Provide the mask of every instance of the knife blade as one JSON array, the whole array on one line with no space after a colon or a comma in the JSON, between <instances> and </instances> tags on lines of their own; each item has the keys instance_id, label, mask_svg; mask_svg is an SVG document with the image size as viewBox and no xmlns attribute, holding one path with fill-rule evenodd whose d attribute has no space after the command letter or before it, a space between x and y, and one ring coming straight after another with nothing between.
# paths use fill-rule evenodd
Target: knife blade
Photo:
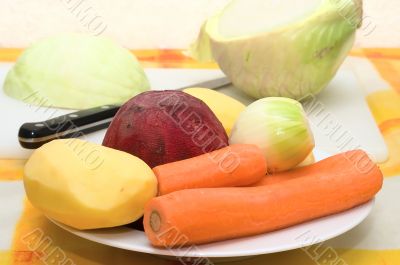
<instances>
[{"instance_id":1,"label":"knife blade","mask_svg":"<svg viewBox=\"0 0 400 265\"><path fill-rule=\"evenodd\" d=\"M18 134L18 139L21 146L27 149L35 149L50 141L55 139L74 138L103 129L108 128L113 118L121 106L119 105L104 105L88 109L72 112L68 114L59 116L42 122L33 122L24 123L20 128ZM232 83L225 77L223 77L182 87L174 90L183 90L192 87L202 87L216 90Z\"/></svg>"}]
</instances>

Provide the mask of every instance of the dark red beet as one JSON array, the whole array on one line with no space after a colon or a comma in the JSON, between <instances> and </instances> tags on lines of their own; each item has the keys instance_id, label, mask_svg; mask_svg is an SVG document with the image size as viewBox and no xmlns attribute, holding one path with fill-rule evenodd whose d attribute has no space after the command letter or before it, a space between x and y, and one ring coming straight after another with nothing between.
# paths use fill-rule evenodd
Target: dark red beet
<instances>
[{"instance_id":1,"label":"dark red beet","mask_svg":"<svg viewBox=\"0 0 400 265\"><path fill-rule=\"evenodd\" d=\"M196 156L219 149L228 145L228 137L221 123L207 105L200 100L186 93L179 91L147 91L136 96L123 105L114 118L107 132L103 141L103 145L109 147L130 153L140 158L147 163L150 167L154 167L163 164L185 159Z\"/></svg>"}]
</instances>

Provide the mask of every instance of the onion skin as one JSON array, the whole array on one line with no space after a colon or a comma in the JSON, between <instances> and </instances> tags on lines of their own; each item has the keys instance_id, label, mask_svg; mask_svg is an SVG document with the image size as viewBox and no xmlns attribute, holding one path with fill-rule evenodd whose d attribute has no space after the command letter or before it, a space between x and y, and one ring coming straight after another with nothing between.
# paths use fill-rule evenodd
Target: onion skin
<instances>
[{"instance_id":1,"label":"onion skin","mask_svg":"<svg viewBox=\"0 0 400 265\"><path fill-rule=\"evenodd\" d=\"M268 97L257 101L249 105L240 115L233 129L229 140L230 144L252 144L256 145L263 150L267 163L269 172L279 172L288 170L294 168L303 161L310 154L314 147L314 142L313 135L310 129L306 115L300 103L294 100L288 98Z\"/></svg>"}]
</instances>

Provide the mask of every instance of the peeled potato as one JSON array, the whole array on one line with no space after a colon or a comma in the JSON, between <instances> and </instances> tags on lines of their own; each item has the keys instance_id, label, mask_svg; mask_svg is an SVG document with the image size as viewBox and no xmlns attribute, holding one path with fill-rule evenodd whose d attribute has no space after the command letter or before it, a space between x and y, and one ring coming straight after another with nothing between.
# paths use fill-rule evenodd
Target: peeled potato
<instances>
[{"instance_id":1,"label":"peeled potato","mask_svg":"<svg viewBox=\"0 0 400 265\"><path fill-rule=\"evenodd\" d=\"M183 91L201 100L208 105L208 106L215 114L222 124L228 136L229 136L234 125L240 113L245 109L245 105L238 101L226 95L216 91L210 89L204 88L188 88Z\"/></svg>"},{"instance_id":2,"label":"peeled potato","mask_svg":"<svg viewBox=\"0 0 400 265\"><path fill-rule=\"evenodd\" d=\"M51 141L35 151L25 165L24 174L24 184L27 196L31 203L49 217L62 223L78 229L92 229L118 226L130 223L142 217L145 203L157 194L157 180L151 168L138 158L124 152L76 139L64 139Z\"/></svg>"}]
</instances>

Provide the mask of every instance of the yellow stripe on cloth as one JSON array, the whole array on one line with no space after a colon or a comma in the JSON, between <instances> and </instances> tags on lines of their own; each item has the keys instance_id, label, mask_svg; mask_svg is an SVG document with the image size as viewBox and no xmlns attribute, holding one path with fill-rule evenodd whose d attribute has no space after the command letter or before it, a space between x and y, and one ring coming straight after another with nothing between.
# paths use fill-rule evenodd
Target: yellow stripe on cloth
<instances>
[{"instance_id":1,"label":"yellow stripe on cloth","mask_svg":"<svg viewBox=\"0 0 400 265\"><path fill-rule=\"evenodd\" d=\"M236 265L256 265L260 264L287 265L400 265L400 250L362 250L340 249L334 249L328 246L323 245L315 250L316 246L311 246L309 250L303 249L298 249L290 251L271 254L256 257L252 259L246 260L239 262L229 262L229 264Z\"/></svg>"},{"instance_id":2,"label":"yellow stripe on cloth","mask_svg":"<svg viewBox=\"0 0 400 265\"><path fill-rule=\"evenodd\" d=\"M26 161L27 160L0 160L0 181L10 181L21 180L23 176L23 168Z\"/></svg>"},{"instance_id":3,"label":"yellow stripe on cloth","mask_svg":"<svg viewBox=\"0 0 400 265\"><path fill-rule=\"evenodd\" d=\"M3 265L7 265L12 264L12 252L10 251L4 251L0 250L0 264Z\"/></svg>"},{"instance_id":4,"label":"yellow stripe on cloth","mask_svg":"<svg viewBox=\"0 0 400 265\"><path fill-rule=\"evenodd\" d=\"M380 167L385 177L394 176L400 176L400 119L393 119L380 124L379 127L383 135L389 150L389 159L384 163L380 165Z\"/></svg>"},{"instance_id":5,"label":"yellow stripe on cloth","mask_svg":"<svg viewBox=\"0 0 400 265\"><path fill-rule=\"evenodd\" d=\"M64 263L70 259L75 264L83 265L114 264L122 265L131 264L177 265L182 263L160 259L150 255L143 254L116 249L85 240L68 233L59 228L46 219L46 218L26 200L20 220L16 225L11 251L0 252L0 265L30 265L45 264L43 260L47 262L64 255ZM367 100L372 112L389 148L390 159L380 166L386 176L400 175L400 100L398 92L400 92L400 49L357 49L352 51L350 55L366 57L373 63L383 78L389 82L394 89L375 92L367 96ZM230 262L226 264L249 265L257 264L302 265L328 264L347 265L400 265L400 250L368 250L346 249L329 249L329 240L324 247L318 250L310 248L306 251L301 249L257 257L252 259L238 262ZM144 66L153 67L204 68L216 68L216 64L201 64L184 56L180 50L142 50L133 52L142 62ZM20 180L22 176L24 160L0 160L0 181ZM15 61L22 51L17 49L0 49L0 61ZM379 248L379 241L375 246Z\"/></svg>"},{"instance_id":6,"label":"yellow stripe on cloth","mask_svg":"<svg viewBox=\"0 0 400 265\"><path fill-rule=\"evenodd\" d=\"M22 49L14 48L0 48L0 61L5 62L14 62L19 57L23 50Z\"/></svg>"},{"instance_id":7,"label":"yellow stripe on cloth","mask_svg":"<svg viewBox=\"0 0 400 265\"><path fill-rule=\"evenodd\" d=\"M132 52L138 59L144 67L167 68L184 68L207 69L214 69L218 68L217 64L212 62L208 63L201 63L194 60L188 57L183 54L183 50L134 50L130 52ZM22 49L8 49L2 48L0 51L0 61L7 62L15 62L24 50Z\"/></svg>"},{"instance_id":8,"label":"yellow stripe on cloth","mask_svg":"<svg viewBox=\"0 0 400 265\"><path fill-rule=\"evenodd\" d=\"M350 54L354 56L366 57L368 59L374 64L376 68L383 78L391 84L392 88L398 92L400 92L400 48L370 48L368 49L359 49L353 50Z\"/></svg>"},{"instance_id":9,"label":"yellow stripe on cloth","mask_svg":"<svg viewBox=\"0 0 400 265\"><path fill-rule=\"evenodd\" d=\"M387 145L389 150L389 160L380 165L380 166L385 176L396 176L400 175L400 49L371 49L363 51L370 60L383 78L390 84L392 89L373 92L367 96L367 101L377 124L379 127Z\"/></svg>"},{"instance_id":10,"label":"yellow stripe on cloth","mask_svg":"<svg viewBox=\"0 0 400 265\"><path fill-rule=\"evenodd\" d=\"M389 90L385 90L377 91L372 93L367 96L367 100L368 104L377 124L379 125L390 120L396 119L400 119L400 93L399 93L392 89L387 89ZM399 73L400 75L400 70Z\"/></svg>"},{"instance_id":11,"label":"yellow stripe on cloth","mask_svg":"<svg viewBox=\"0 0 400 265\"><path fill-rule=\"evenodd\" d=\"M151 265L162 265L171 263L162 259L150 255L127 251L110 247L80 238L58 227L51 222L39 211L35 208L26 199L23 212L15 230L12 248L13 260L12 265L31 265L54 264L77 265L97 265L101 264L136 265L146 264Z\"/></svg>"}]
</instances>

